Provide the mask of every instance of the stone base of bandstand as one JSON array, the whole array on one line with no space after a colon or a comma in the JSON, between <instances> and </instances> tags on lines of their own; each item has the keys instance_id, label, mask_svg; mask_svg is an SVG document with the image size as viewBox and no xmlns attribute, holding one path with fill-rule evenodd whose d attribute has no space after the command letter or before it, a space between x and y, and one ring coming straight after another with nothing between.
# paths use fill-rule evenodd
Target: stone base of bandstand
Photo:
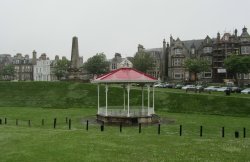
<instances>
[{"instance_id":1,"label":"stone base of bandstand","mask_svg":"<svg viewBox=\"0 0 250 162\"><path fill-rule=\"evenodd\" d=\"M113 116L105 116L97 114L97 121L98 123L113 124L122 124L120 123L127 125L137 125L138 123L145 124L152 124L159 123L160 121L159 117L156 115L145 116L135 117L136 116L130 117Z\"/></svg>"}]
</instances>

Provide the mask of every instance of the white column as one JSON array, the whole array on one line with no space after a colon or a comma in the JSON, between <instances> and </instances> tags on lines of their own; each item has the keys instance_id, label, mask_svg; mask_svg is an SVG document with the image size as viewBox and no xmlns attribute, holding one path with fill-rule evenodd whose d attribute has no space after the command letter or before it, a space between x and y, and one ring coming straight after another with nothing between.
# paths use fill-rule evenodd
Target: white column
<instances>
[{"instance_id":1,"label":"white column","mask_svg":"<svg viewBox=\"0 0 250 162\"><path fill-rule=\"evenodd\" d=\"M108 107L108 85L107 83L105 87L106 95L106 109L105 116L107 116L108 115L107 111Z\"/></svg>"},{"instance_id":2,"label":"white column","mask_svg":"<svg viewBox=\"0 0 250 162\"><path fill-rule=\"evenodd\" d=\"M98 115L100 113L100 109L99 111L100 107L99 100L100 100L99 95L99 83L97 88L98 88L97 92L98 90Z\"/></svg>"},{"instance_id":3,"label":"white column","mask_svg":"<svg viewBox=\"0 0 250 162\"><path fill-rule=\"evenodd\" d=\"M154 103L155 105L154 100L154 90L155 90L153 85L153 114L154 112L155 114L154 109L155 106Z\"/></svg>"},{"instance_id":4,"label":"white column","mask_svg":"<svg viewBox=\"0 0 250 162\"><path fill-rule=\"evenodd\" d=\"M148 91L148 116L151 114L149 114L150 100L150 85L147 85Z\"/></svg>"},{"instance_id":5,"label":"white column","mask_svg":"<svg viewBox=\"0 0 250 162\"><path fill-rule=\"evenodd\" d=\"M129 118L130 114L130 105L129 100L130 96L129 98L130 92L130 84L127 85L128 101L128 111L127 115Z\"/></svg>"},{"instance_id":6,"label":"white column","mask_svg":"<svg viewBox=\"0 0 250 162\"><path fill-rule=\"evenodd\" d=\"M142 109L144 109L144 89L142 85Z\"/></svg>"},{"instance_id":7,"label":"white column","mask_svg":"<svg viewBox=\"0 0 250 162\"><path fill-rule=\"evenodd\" d=\"M126 100L125 87L125 83L123 86L124 98L124 110L125 112Z\"/></svg>"}]
</instances>

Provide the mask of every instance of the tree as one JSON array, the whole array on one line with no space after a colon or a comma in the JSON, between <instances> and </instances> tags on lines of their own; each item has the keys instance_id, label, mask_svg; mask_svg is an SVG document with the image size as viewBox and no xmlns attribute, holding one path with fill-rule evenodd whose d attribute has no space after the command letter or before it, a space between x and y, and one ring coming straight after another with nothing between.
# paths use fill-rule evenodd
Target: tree
<instances>
[{"instance_id":1,"label":"tree","mask_svg":"<svg viewBox=\"0 0 250 162\"><path fill-rule=\"evenodd\" d=\"M150 53L143 51L139 51L141 52L137 52L135 55L133 61L132 59L133 67L136 69L145 73L149 70L152 69L153 65L154 66L153 60L155 59L150 55Z\"/></svg>"},{"instance_id":2,"label":"tree","mask_svg":"<svg viewBox=\"0 0 250 162\"><path fill-rule=\"evenodd\" d=\"M15 70L14 65L8 64L10 65L5 65L2 70L1 73L2 76L9 80L13 79L13 78L15 74Z\"/></svg>"},{"instance_id":3,"label":"tree","mask_svg":"<svg viewBox=\"0 0 250 162\"><path fill-rule=\"evenodd\" d=\"M109 70L109 63L106 58L106 55L103 53L97 53L97 54L90 58L84 63L83 68L85 68L90 74L97 75L103 74L108 72Z\"/></svg>"},{"instance_id":4,"label":"tree","mask_svg":"<svg viewBox=\"0 0 250 162\"><path fill-rule=\"evenodd\" d=\"M63 60L58 60L55 65L54 70L55 75L56 75L58 80L59 80L63 77L66 77L67 72L70 66L70 61L66 59L61 59Z\"/></svg>"},{"instance_id":5,"label":"tree","mask_svg":"<svg viewBox=\"0 0 250 162\"><path fill-rule=\"evenodd\" d=\"M248 56L241 56L233 54L234 55L232 55L224 60L224 63L225 67L229 73L230 72L233 75L238 85L240 85L239 79L238 78L238 74L246 74L250 72L250 57Z\"/></svg>"},{"instance_id":6,"label":"tree","mask_svg":"<svg viewBox=\"0 0 250 162\"><path fill-rule=\"evenodd\" d=\"M184 67L188 69L188 71L194 74L195 80L196 82L197 80L197 74L201 72L208 71L209 69L209 62L207 60L191 59L187 59L184 64Z\"/></svg>"}]
</instances>

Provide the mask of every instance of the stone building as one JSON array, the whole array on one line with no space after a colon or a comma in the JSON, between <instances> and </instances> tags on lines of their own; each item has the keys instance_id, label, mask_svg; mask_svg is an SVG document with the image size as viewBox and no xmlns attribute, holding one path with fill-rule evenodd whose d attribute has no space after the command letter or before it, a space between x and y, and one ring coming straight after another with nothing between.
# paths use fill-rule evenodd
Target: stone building
<instances>
[{"instance_id":1,"label":"stone building","mask_svg":"<svg viewBox=\"0 0 250 162\"><path fill-rule=\"evenodd\" d=\"M45 53L41 54L41 55L37 61L36 59L36 65L35 63L33 73L34 81L51 81L51 69L50 67L52 63L52 60L51 60L47 57Z\"/></svg>"},{"instance_id":2,"label":"stone building","mask_svg":"<svg viewBox=\"0 0 250 162\"><path fill-rule=\"evenodd\" d=\"M137 52L144 51L148 53L152 56L153 60L152 60L154 65L155 66L151 69L147 71L147 75L148 74L158 79L162 78L161 71L162 60L163 54L163 48L159 48L145 49L142 44L141 46L139 43Z\"/></svg>"},{"instance_id":3,"label":"stone building","mask_svg":"<svg viewBox=\"0 0 250 162\"><path fill-rule=\"evenodd\" d=\"M224 60L228 57L233 53L244 56L250 56L250 36L248 32L246 27L243 27L241 35L238 35L238 31L236 30L232 33L225 33L221 36L218 32L216 38L212 38L207 35L204 39L190 40L186 40L182 41L180 38L174 39L171 35L170 38L169 44L163 40L163 44L162 48L145 49L142 45L138 45L138 51L144 50L152 55L154 59L153 61L155 65L152 69L147 72L151 75L164 81L175 82L183 82L194 81L195 79L194 75L189 72L184 66L184 61L190 58L206 60L209 62L210 66L209 70L198 74L198 80L206 82L218 82L222 83L226 79L233 79L233 76L227 72L224 66ZM245 83L250 83L250 74L239 74L239 77L243 79Z\"/></svg>"},{"instance_id":4,"label":"stone building","mask_svg":"<svg viewBox=\"0 0 250 162\"><path fill-rule=\"evenodd\" d=\"M247 33L247 29L245 26L242 30L242 35L241 33L239 41L240 43L240 54L244 56L247 55L250 57L250 36L248 32ZM250 73L248 74L242 74L238 77L243 78L243 80L249 84L250 84Z\"/></svg>"},{"instance_id":5,"label":"stone building","mask_svg":"<svg viewBox=\"0 0 250 162\"><path fill-rule=\"evenodd\" d=\"M12 58L10 54L0 54L0 73L4 68L6 66L12 64ZM9 80L12 79L8 76L2 76L0 79L1 81L1 79L5 80Z\"/></svg>"},{"instance_id":6,"label":"stone building","mask_svg":"<svg viewBox=\"0 0 250 162\"><path fill-rule=\"evenodd\" d=\"M188 71L184 66L184 62L188 59L190 58L197 59L201 59L208 60L210 63L210 67L209 71L205 72L204 72L198 76L200 80L211 81L212 77L211 71L212 65L212 40L208 35L205 39L193 40L181 41L178 37L175 41L171 35L170 40L170 44L168 60L168 76L169 80L176 82L193 81L195 80L195 76Z\"/></svg>"},{"instance_id":7,"label":"stone building","mask_svg":"<svg viewBox=\"0 0 250 162\"><path fill-rule=\"evenodd\" d=\"M224 60L228 57L233 53L237 53L240 52L239 49L239 39L237 35L237 31L236 29L234 34L226 33L221 37L219 32L217 35L217 37L214 41L213 48L212 56L213 54L213 71L212 69L213 77L213 82L223 82L223 79L229 78L233 78L226 71L226 70L224 67Z\"/></svg>"},{"instance_id":8,"label":"stone building","mask_svg":"<svg viewBox=\"0 0 250 162\"><path fill-rule=\"evenodd\" d=\"M29 58L29 55L22 56L22 54L20 53L18 53L13 57L12 62L12 63L14 66L15 71L14 80L24 81L28 81L33 80L33 68L32 59Z\"/></svg>"},{"instance_id":9,"label":"stone building","mask_svg":"<svg viewBox=\"0 0 250 162\"><path fill-rule=\"evenodd\" d=\"M6 65L8 65L12 63L12 58L10 54L0 54L0 68L1 68Z\"/></svg>"},{"instance_id":10,"label":"stone building","mask_svg":"<svg viewBox=\"0 0 250 162\"><path fill-rule=\"evenodd\" d=\"M218 32L216 38L210 38L208 35L206 38L198 40L193 40L181 41L178 37L175 41L171 35L170 40L169 62L168 71L169 75L168 76L169 79L176 82L181 81L194 81L194 76L185 69L183 65L184 61L189 58L194 58L207 60L210 64L210 68L208 71L201 73L198 77L199 81L212 82L217 82L222 83L226 79L233 79L233 76L227 72L224 66L224 60L232 54L245 55L250 55L250 37L248 33L246 28L244 27L240 36L237 35L237 30L235 30L233 34L225 32L222 36ZM249 82L249 74L244 74L245 81Z\"/></svg>"},{"instance_id":11,"label":"stone building","mask_svg":"<svg viewBox=\"0 0 250 162\"><path fill-rule=\"evenodd\" d=\"M228 57L233 54L236 54L240 56L249 56L250 58L250 36L247 31L247 30L246 26L242 29L242 33L243 34L239 35L238 34L237 28L232 34L230 33L224 33L222 37L221 38L220 33L217 33L217 38L213 39L212 54L212 81L215 82L222 82L226 79L233 79L234 81L233 75L226 71L225 67L224 66L224 60ZM243 79L245 83L250 83L250 79L249 74L239 74L239 78Z\"/></svg>"},{"instance_id":12,"label":"stone building","mask_svg":"<svg viewBox=\"0 0 250 162\"><path fill-rule=\"evenodd\" d=\"M50 77L51 81L58 81L59 79L55 74L55 68L57 63L60 59L58 55L56 55L54 60L51 60L50 69ZM62 59L66 59L65 55L64 57L63 55Z\"/></svg>"},{"instance_id":13,"label":"stone building","mask_svg":"<svg viewBox=\"0 0 250 162\"><path fill-rule=\"evenodd\" d=\"M115 57L113 59L109 60L110 64L110 71L112 71L120 68L127 67L132 68L133 66L132 62L127 58L122 58L121 54L119 53L115 53Z\"/></svg>"}]
</instances>

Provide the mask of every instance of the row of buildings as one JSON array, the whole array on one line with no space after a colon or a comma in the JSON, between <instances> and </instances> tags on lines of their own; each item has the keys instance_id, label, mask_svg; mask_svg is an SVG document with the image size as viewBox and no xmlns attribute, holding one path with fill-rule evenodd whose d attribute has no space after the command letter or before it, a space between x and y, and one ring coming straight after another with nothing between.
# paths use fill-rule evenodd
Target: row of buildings
<instances>
[{"instance_id":1,"label":"row of buildings","mask_svg":"<svg viewBox=\"0 0 250 162\"><path fill-rule=\"evenodd\" d=\"M168 44L164 39L162 48L145 49L142 45L138 45L138 52L142 50L150 53L154 59L155 67L148 71L149 74L155 77L165 81L176 82L181 82L190 81L194 80L194 76L184 67L184 63L186 59L192 58L208 60L210 64L210 69L198 75L199 80L207 82L222 82L226 79L233 79L231 75L227 72L224 66L224 60L228 57L233 54L244 56L250 56L250 36L248 32L246 26L242 30L241 34L238 34L237 28L233 33L224 33L222 36L219 32L215 38L207 36L203 39L191 40L187 40L183 41L179 38L175 39L171 36ZM239 74L242 79L247 83L250 83L250 74Z\"/></svg>"},{"instance_id":2,"label":"row of buildings","mask_svg":"<svg viewBox=\"0 0 250 162\"><path fill-rule=\"evenodd\" d=\"M154 67L146 72L148 73L156 78L163 81L176 82L183 82L192 81L195 79L193 74L188 71L184 66L185 59L200 59L207 60L210 64L210 69L199 74L197 78L201 81L210 82L222 82L226 79L233 79L231 74L226 71L224 64L224 60L232 54L236 54L242 56L250 56L250 36L245 26L242 30L241 34L238 34L237 28L233 33L225 33L221 35L219 32L215 38L207 36L203 39L191 40L187 40L183 41L179 38L175 39L171 36L168 44L164 38L162 48L145 49L142 45L138 45L137 52L144 51L150 53L153 58ZM13 64L15 69L15 74L13 78L6 78L9 76L3 76L3 79L8 80L12 79L17 80L51 81L59 79L55 75L54 68L60 56L56 56L54 60L51 60L43 53L38 59L36 51L33 51L31 59L28 55L23 56L19 53L12 57L8 54L0 54L0 70L5 66L9 64ZM83 76L88 73L86 71L84 75L84 69L79 68L83 65L83 58L79 57L78 44L78 38L73 36L71 58L71 66L68 72L68 79L78 79L83 80L90 77ZM122 58L121 54L116 53L113 59L109 59L110 65L110 71L124 67L133 67L132 61L132 57ZM250 74L239 74L241 78L245 80L246 83L250 83ZM64 56L62 59L66 59Z\"/></svg>"},{"instance_id":3,"label":"row of buildings","mask_svg":"<svg viewBox=\"0 0 250 162\"><path fill-rule=\"evenodd\" d=\"M55 60L51 60L47 57L45 53L42 53L40 57L38 59L37 56L37 52L33 50L32 58L29 57L29 55L24 55L24 56L20 53L18 53L12 57L10 54L0 54L0 72L5 66L9 65L13 65L14 67L14 74L13 76L5 75L2 76L2 80L7 80L26 81L32 81L30 80L39 81L51 81L58 80L53 70L54 67L56 63L59 59L59 55L55 57ZM64 56L62 59L66 59Z\"/></svg>"},{"instance_id":4,"label":"row of buildings","mask_svg":"<svg viewBox=\"0 0 250 162\"><path fill-rule=\"evenodd\" d=\"M15 70L14 75L15 76L2 76L4 81L5 80L9 80L30 81L32 80L37 81L57 81L58 79L55 73L54 69L59 59L59 56L55 56L55 60L50 60L45 53L42 53L38 59L37 56L37 52L33 50L32 57L31 59L29 55L24 55L24 56L20 53L18 53L12 57L10 54L0 54L0 71L5 67L3 66L12 65L13 65ZM133 65L129 58L122 58L121 54L116 52L114 58L108 60L110 63L110 68L109 66L110 71L118 69L124 67L133 67ZM80 68L83 64L83 58L79 56L78 62L77 60L76 66L72 66L72 68L76 69ZM62 57L62 59L66 59L66 57Z\"/></svg>"},{"instance_id":5,"label":"row of buildings","mask_svg":"<svg viewBox=\"0 0 250 162\"><path fill-rule=\"evenodd\" d=\"M30 56L28 55L23 56L21 53L17 53L13 58L10 54L0 54L0 71L3 71L4 67L8 65L13 65L14 67L14 74L13 76L7 75L3 75L1 79L5 80L28 81L55 81L61 79L56 74L56 67L60 60L58 55L56 55L54 60L50 60L45 53L42 53L38 59L37 56L37 52L34 50L32 53L32 58L28 57ZM83 57L79 57L78 43L78 39L77 37L73 37L72 42L72 47L70 64L67 71L65 76L63 76L63 79L75 80L76 79L84 79L85 75L84 76L82 68L83 64ZM62 56L62 60L67 60L67 58Z\"/></svg>"},{"instance_id":6,"label":"row of buildings","mask_svg":"<svg viewBox=\"0 0 250 162\"><path fill-rule=\"evenodd\" d=\"M50 60L43 52L38 59L37 56L37 52L34 50L32 53L32 59L27 55L23 56L21 53L17 53L13 58L10 54L0 54L0 71L3 71L4 67L9 65L13 65L14 69L14 75L3 75L0 79L5 80L28 81L55 81L60 79L73 80L82 80L86 81L87 80L92 79L93 76L86 71L86 70L82 68L83 64L83 57L79 57L78 41L78 37L73 37L72 41L72 45L70 65L67 69L66 75L62 78L58 78L56 74L56 67L59 62L59 56L57 55L54 60ZM116 53L114 58L109 60L110 64L110 71L118 69L124 67L131 67L133 66L129 58L122 58L121 54ZM66 57L62 57L62 60L67 60Z\"/></svg>"}]
</instances>

